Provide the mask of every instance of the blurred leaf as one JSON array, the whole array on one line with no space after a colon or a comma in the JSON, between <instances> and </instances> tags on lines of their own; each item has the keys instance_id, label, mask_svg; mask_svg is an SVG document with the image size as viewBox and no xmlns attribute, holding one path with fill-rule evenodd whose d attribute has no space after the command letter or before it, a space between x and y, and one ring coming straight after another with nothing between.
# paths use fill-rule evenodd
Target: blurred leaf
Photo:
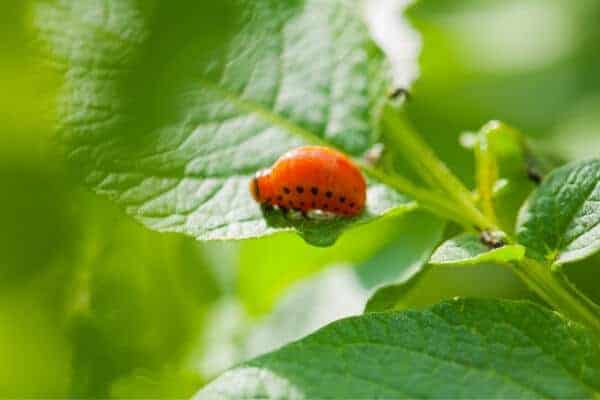
<instances>
[{"instance_id":1,"label":"blurred leaf","mask_svg":"<svg viewBox=\"0 0 600 400\"><path fill-rule=\"evenodd\" d=\"M198 393L196 399L230 399L243 397L300 399L307 398L443 397L462 398L484 397L503 398L538 398L593 397L600 389L600 352L588 331L563 319L546 309L531 303L481 300L459 300L442 303L428 310L371 314L338 321L303 339L274 352L245 363L225 373Z\"/></svg>"},{"instance_id":2,"label":"blurred leaf","mask_svg":"<svg viewBox=\"0 0 600 400\"><path fill-rule=\"evenodd\" d=\"M120 212L96 199L85 205L95 211L82 220L88 224L81 246L80 265L69 287L68 329L73 348L73 373L71 395L77 397L108 397L114 382L122 380L140 370L161 380L164 366L168 364L174 368L185 358L188 347L199 329L204 308L217 294L198 245L191 239L171 234L162 234L150 231L131 220L123 218ZM132 390L137 386L131 381L127 390Z\"/></svg>"},{"instance_id":3,"label":"blurred leaf","mask_svg":"<svg viewBox=\"0 0 600 400\"><path fill-rule=\"evenodd\" d=\"M598 156L598 149L600 149L600 113L597 112L600 108L600 97L597 91L568 107L567 114L555 128L550 138L544 141L548 150L560 157L570 160L584 159Z\"/></svg>"},{"instance_id":4,"label":"blurred leaf","mask_svg":"<svg viewBox=\"0 0 600 400\"><path fill-rule=\"evenodd\" d=\"M434 253L431 257L430 263L434 265L470 266L488 262L495 263L504 263L514 261L518 261L524 257L525 253L525 248L520 245L507 245L497 248L490 248L484 244L479 236L472 234L465 233L444 242Z\"/></svg>"},{"instance_id":5,"label":"blurred leaf","mask_svg":"<svg viewBox=\"0 0 600 400\"><path fill-rule=\"evenodd\" d=\"M441 239L442 221L423 212L417 212L403 216L385 219L348 232L334 246L324 249L307 246L301 239L289 234L283 234L257 240L243 241L240 246L240 263L239 290L243 303L251 314L261 314L271 309L275 301L292 283L328 265L343 264L359 265L357 273L363 287L371 289L379 285L399 281L413 274L429 256L433 249Z\"/></svg>"},{"instance_id":6,"label":"blurred leaf","mask_svg":"<svg viewBox=\"0 0 600 400\"><path fill-rule=\"evenodd\" d=\"M337 267L329 269L290 288L277 304L273 312L254 328L248 335L246 350L247 355L255 356L297 339L332 321L348 316L361 313L369 296L380 287L391 283L408 282L421 271L434 248L441 239L444 223L436 218L424 213L416 213L396 223L399 229L395 233L393 240L367 260L352 268Z\"/></svg>"},{"instance_id":7,"label":"blurred leaf","mask_svg":"<svg viewBox=\"0 0 600 400\"><path fill-rule=\"evenodd\" d=\"M3 158L0 162L0 177L5 195L0 197L0 219L3 225L0 231L0 287L22 283L38 275L68 253L75 244L78 227L70 206L69 188L60 180L65 178L51 166L25 160L9 161Z\"/></svg>"},{"instance_id":8,"label":"blurred leaf","mask_svg":"<svg viewBox=\"0 0 600 400\"><path fill-rule=\"evenodd\" d=\"M138 398L142 399L155 398L188 398L201 383L201 381L195 373L180 371L167 371L157 374L156 373L137 370L129 376L118 380L113 385L111 389L111 398L120 399L129 399ZM172 367L168 366L165 370Z\"/></svg>"},{"instance_id":9,"label":"blurred leaf","mask_svg":"<svg viewBox=\"0 0 600 400\"><path fill-rule=\"evenodd\" d=\"M50 45L52 60L64 70L65 85L60 104L60 127L70 160L96 192L107 195L144 223L156 230L182 232L200 239L235 239L261 236L293 226L311 243L330 246L342 229L355 222L366 222L407 204L407 199L379 184L370 184L366 211L354 221L343 219L318 223L285 219L278 215L265 219L248 190L249 177L261 168L268 167L287 150L306 142L327 143L356 156L366 151L376 141L378 112L387 80L382 54L369 37L369 32L350 1L303 0L254 2L244 1L162 3L158 2L108 1L101 6L72 0L43 2L36 10L40 32Z\"/></svg>"},{"instance_id":10,"label":"blurred leaf","mask_svg":"<svg viewBox=\"0 0 600 400\"><path fill-rule=\"evenodd\" d=\"M422 36L423 47L420 57L420 75L411 90L413 96L406 109L410 119L452 169L470 185L474 176L472 159L467 152L455 145L460 132L477 130L484 121L500 119L547 144L550 132L558 132L556 128L562 126L565 116L570 117L572 105L579 105L581 100L599 92L600 84L599 74L600 30L596 22L600 15L600 3L595 0L583 0L576 2L565 0L482 0L454 1L420 0L414 3L408 18ZM401 42L403 38L389 36L388 42ZM553 146L559 156L562 149ZM562 141L569 142L569 137L565 135ZM537 21L533 26L525 21Z\"/></svg>"},{"instance_id":11,"label":"blurred leaf","mask_svg":"<svg viewBox=\"0 0 600 400\"><path fill-rule=\"evenodd\" d=\"M52 297L50 289L37 285L30 289L21 287L3 291L0 300L0 385L0 398L68 398L72 374L71 355L71 345L64 335L61 317L53 314L52 310L48 310L48 299Z\"/></svg>"},{"instance_id":12,"label":"blurred leaf","mask_svg":"<svg viewBox=\"0 0 600 400\"><path fill-rule=\"evenodd\" d=\"M527 247L537 257L557 265L565 264L588 257L600 249L600 159L572 163L553 171L532 195L524 206L519 216L518 237L519 242Z\"/></svg>"},{"instance_id":13,"label":"blurred leaf","mask_svg":"<svg viewBox=\"0 0 600 400\"><path fill-rule=\"evenodd\" d=\"M242 305L232 301L218 305L205 324L207 328L206 348L210 349L200 369L211 375L235 364L274 349L310 333L328 323L340 318L361 313L370 294L378 287L388 283L408 280L418 272L440 240L444 223L438 219L424 213L416 213L405 217L371 225L359 236L353 237L354 233L346 236L330 249L326 250L311 248L294 237L302 246L296 249L283 239L275 243L270 237L248 246L259 254L261 249L266 252L262 257L248 252L242 253L249 262L247 267L263 265L264 257L275 263L273 255L284 257L288 249L291 257L286 265L285 259L279 261L284 266L301 267L303 259L307 262L336 263L336 265L286 288L285 293L279 295L271 313L252 321L245 315ZM263 297L258 286L248 288L248 296ZM350 243L362 242L363 249L351 248ZM339 264L342 260L357 264L354 268ZM364 243L366 239L377 240L378 246L374 242L368 246ZM252 275L249 269L248 280L253 276L260 281L260 273ZM369 257L362 253L370 246ZM254 304L250 299L244 299L245 303ZM277 270L274 275L285 272Z\"/></svg>"},{"instance_id":14,"label":"blurred leaf","mask_svg":"<svg viewBox=\"0 0 600 400\"><path fill-rule=\"evenodd\" d=\"M272 313L257 322L249 331L245 339L242 361L273 350L302 337L333 321L348 316L361 314L365 302L368 297L369 290L362 286L353 268L339 266L329 268L314 276L304 280L291 287L279 301Z\"/></svg>"}]
</instances>

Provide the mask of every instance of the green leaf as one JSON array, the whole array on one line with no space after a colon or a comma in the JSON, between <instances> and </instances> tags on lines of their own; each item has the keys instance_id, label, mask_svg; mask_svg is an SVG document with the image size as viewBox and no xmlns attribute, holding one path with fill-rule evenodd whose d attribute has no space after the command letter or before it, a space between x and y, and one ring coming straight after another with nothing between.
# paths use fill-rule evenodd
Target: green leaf
<instances>
[{"instance_id":1,"label":"green leaf","mask_svg":"<svg viewBox=\"0 0 600 400\"><path fill-rule=\"evenodd\" d=\"M277 213L264 215L248 193L248 181L257 170L270 166L284 151L308 142L335 146L356 157L364 153L378 138L377 124L383 92L388 84L387 69L381 52L373 43L354 3L342 0L240 1L201 2L191 1L175 2L107 0L101 7L89 2L70 0L43 2L36 10L39 29L49 46L53 62L64 71L64 91L59 103L60 129L72 164L96 192L107 195L148 226L156 230L182 232L203 240L257 237L294 226L312 244L329 245L347 226L368 221L394 210L406 210L408 199L373 181L369 185L367 207L363 215L354 220L342 219L326 222L288 219Z\"/></svg>"},{"instance_id":2,"label":"green leaf","mask_svg":"<svg viewBox=\"0 0 600 400\"><path fill-rule=\"evenodd\" d=\"M524 245L538 258L559 265L576 261L587 257L600 250L600 159L590 160L572 163L553 171L527 201L519 215L518 234L518 241Z\"/></svg>"},{"instance_id":3,"label":"green leaf","mask_svg":"<svg viewBox=\"0 0 600 400\"><path fill-rule=\"evenodd\" d=\"M497 248L491 248L482 242L479 236L472 234L465 233L446 241L435 251L430 260L430 264L437 265L470 266L488 262L493 263L504 263L513 261L517 261L523 258L525 254L525 248L520 245L507 245Z\"/></svg>"},{"instance_id":4,"label":"green leaf","mask_svg":"<svg viewBox=\"0 0 600 400\"><path fill-rule=\"evenodd\" d=\"M196 399L227 399L250 398L284 399L331 398L505 398L589 398L600 393L600 350L587 331L540 306L529 303L491 300L458 300L443 303L423 311L391 312L370 314L338 321L299 341L288 345L276 351L243 364L227 372L198 393Z\"/></svg>"}]
</instances>

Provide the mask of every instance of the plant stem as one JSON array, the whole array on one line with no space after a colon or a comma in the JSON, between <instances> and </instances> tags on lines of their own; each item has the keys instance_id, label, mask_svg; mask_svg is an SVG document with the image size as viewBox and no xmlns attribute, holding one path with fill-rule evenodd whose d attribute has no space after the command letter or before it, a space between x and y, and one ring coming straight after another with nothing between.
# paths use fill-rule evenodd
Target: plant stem
<instances>
[{"instance_id":1,"label":"plant stem","mask_svg":"<svg viewBox=\"0 0 600 400\"><path fill-rule=\"evenodd\" d=\"M556 309L565 314L566 316L587 326L600 338L600 314L598 306L593 303L573 286L568 281L561 272L553 272L550 266L526 257L518 264L511 264L514 272L534 291L545 301Z\"/></svg>"},{"instance_id":2,"label":"plant stem","mask_svg":"<svg viewBox=\"0 0 600 400\"><path fill-rule=\"evenodd\" d=\"M365 173L414 198L421 206L438 215L455 221L469 229L474 226L480 229L496 229L495 218L491 196L494 183L497 177L497 167L493 162L487 148L488 143L483 143L484 147L478 148L478 161L486 172L477 178L484 191L480 191L484 205L485 215L477 208L472 194L435 154L406 121L398 115L398 110L389 105L384 109L383 120L399 148L403 150L415 169L428 183L432 183L443 190L439 193L418 187L408 180L395 174L390 174L364 163L360 164ZM550 265L526 257L518 263L509 264L515 274L546 302L572 319L587 325L600 339L600 308L574 287L560 271L553 271ZM507 242L515 242L510 236L506 235Z\"/></svg>"},{"instance_id":3,"label":"plant stem","mask_svg":"<svg viewBox=\"0 0 600 400\"><path fill-rule=\"evenodd\" d=\"M456 206L460 209L463 216L477 227L482 230L495 228L495 224L482 214L474 203L472 194L439 158L435 154L431 148L426 144L409 124L400 116L399 111L393 106L389 104L383 109L383 123L391 134L391 138L396 142L396 146L406 154L406 159L412 163L415 170L427 182L434 185L448 195L449 198L453 199Z\"/></svg>"},{"instance_id":4,"label":"plant stem","mask_svg":"<svg viewBox=\"0 0 600 400\"><path fill-rule=\"evenodd\" d=\"M494 186L498 178L498 166L495 158L491 153L490 145L488 141L487 135L481 133L478 137L478 142L475 148L476 174L477 187L483 214L495 224L496 222L496 217L493 202L493 192Z\"/></svg>"},{"instance_id":5,"label":"plant stem","mask_svg":"<svg viewBox=\"0 0 600 400\"><path fill-rule=\"evenodd\" d=\"M406 121L400 117L398 110L389 104L384 108L383 121L393 138L397 147L403 150L415 169L425 181L442 189L442 194L418 187L408 180L398 175L392 175L363 163L361 167L366 173L401 192L411 196L425 208L439 215L467 226L462 219L480 229L496 229L495 216L491 195L494 183L497 177L497 167L492 160L487 147L488 143L481 143L482 147L478 148L478 161L480 170L486 170L478 178L485 214L477 208L472 194L435 154ZM553 271L550 266L527 257L517 263L509 264L515 274L546 302L572 319L587 325L600 339L600 308L574 287L560 271ZM506 234L506 241L511 242L515 241Z\"/></svg>"},{"instance_id":6,"label":"plant stem","mask_svg":"<svg viewBox=\"0 0 600 400\"><path fill-rule=\"evenodd\" d=\"M445 219L450 219L467 228L471 228L469 224L465 224L465 216L460 211L455 209L445 202L440 194L418 187L404 177L394 174L389 174L377 168L371 166L361 161L357 161L363 171L370 176L402 193L407 195L417 201L421 207Z\"/></svg>"}]
</instances>

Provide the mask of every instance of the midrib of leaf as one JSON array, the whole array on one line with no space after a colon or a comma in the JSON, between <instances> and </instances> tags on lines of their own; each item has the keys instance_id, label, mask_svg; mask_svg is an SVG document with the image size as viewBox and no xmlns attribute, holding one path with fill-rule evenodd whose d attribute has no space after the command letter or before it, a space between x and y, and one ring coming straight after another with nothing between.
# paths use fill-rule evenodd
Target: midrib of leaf
<instances>
[{"instance_id":1,"label":"midrib of leaf","mask_svg":"<svg viewBox=\"0 0 600 400\"><path fill-rule=\"evenodd\" d=\"M216 93L243 111L254 113L266 122L279 127L290 133L300 137L309 143L330 146L334 145L324 140L314 133L304 128L292 121L272 111L255 101L243 98L240 94L224 88L212 82L203 79L199 79L201 86Z\"/></svg>"}]
</instances>

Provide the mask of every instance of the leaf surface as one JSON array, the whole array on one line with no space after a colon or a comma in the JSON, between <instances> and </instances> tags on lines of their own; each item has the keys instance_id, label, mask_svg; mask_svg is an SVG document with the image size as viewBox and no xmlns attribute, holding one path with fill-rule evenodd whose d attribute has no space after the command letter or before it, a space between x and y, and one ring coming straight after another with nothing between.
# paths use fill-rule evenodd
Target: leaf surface
<instances>
[{"instance_id":1,"label":"leaf surface","mask_svg":"<svg viewBox=\"0 0 600 400\"><path fill-rule=\"evenodd\" d=\"M586 330L537 305L529 303L492 300L458 300L442 303L424 311L389 312L369 314L338 321L297 342L285 346L279 350L243 364L227 372L198 393L196 399L216 399L261 398L272 399L337 398L429 398L433 397L456 398L589 398L600 390L600 351Z\"/></svg>"},{"instance_id":2,"label":"leaf surface","mask_svg":"<svg viewBox=\"0 0 600 400\"><path fill-rule=\"evenodd\" d=\"M567 264L587 257L600 250L600 159L592 159L569 164L555 170L545 179L540 187L531 196L520 212L518 227L518 241L530 249L533 255L556 265Z\"/></svg>"},{"instance_id":3,"label":"leaf surface","mask_svg":"<svg viewBox=\"0 0 600 400\"><path fill-rule=\"evenodd\" d=\"M377 122L383 91L388 89L387 69L381 52L372 41L354 3L341 0L295 0L290 2L237 0L214 2L174 2L111 0L101 3L59 0L40 3L36 10L39 30L49 46L52 61L64 74L64 90L59 102L60 129L70 160L94 191L109 196L145 224L156 230L182 232L203 240L257 237L294 226L311 244L330 245L344 228L391 212L409 210L408 199L375 182L370 182L366 212L356 219L313 222L286 218L278 213L264 215L248 193L249 178L258 170L269 166L288 149L307 143L319 143L337 147L354 157L363 154L378 138Z\"/></svg>"},{"instance_id":4,"label":"leaf surface","mask_svg":"<svg viewBox=\"0 0 600 400\"><path fill-rule=\"evenodd\" d=\"M503 263L513 261L517 261L523 258L525 253L525 248L520 245L507 245L497 248L491 248L484 244L477 235L465 233L444 242L433 254L429 262L434 265L443 265L464 266L475 265L487 262L496 263Z\"/></svg>"}]
</instances>

